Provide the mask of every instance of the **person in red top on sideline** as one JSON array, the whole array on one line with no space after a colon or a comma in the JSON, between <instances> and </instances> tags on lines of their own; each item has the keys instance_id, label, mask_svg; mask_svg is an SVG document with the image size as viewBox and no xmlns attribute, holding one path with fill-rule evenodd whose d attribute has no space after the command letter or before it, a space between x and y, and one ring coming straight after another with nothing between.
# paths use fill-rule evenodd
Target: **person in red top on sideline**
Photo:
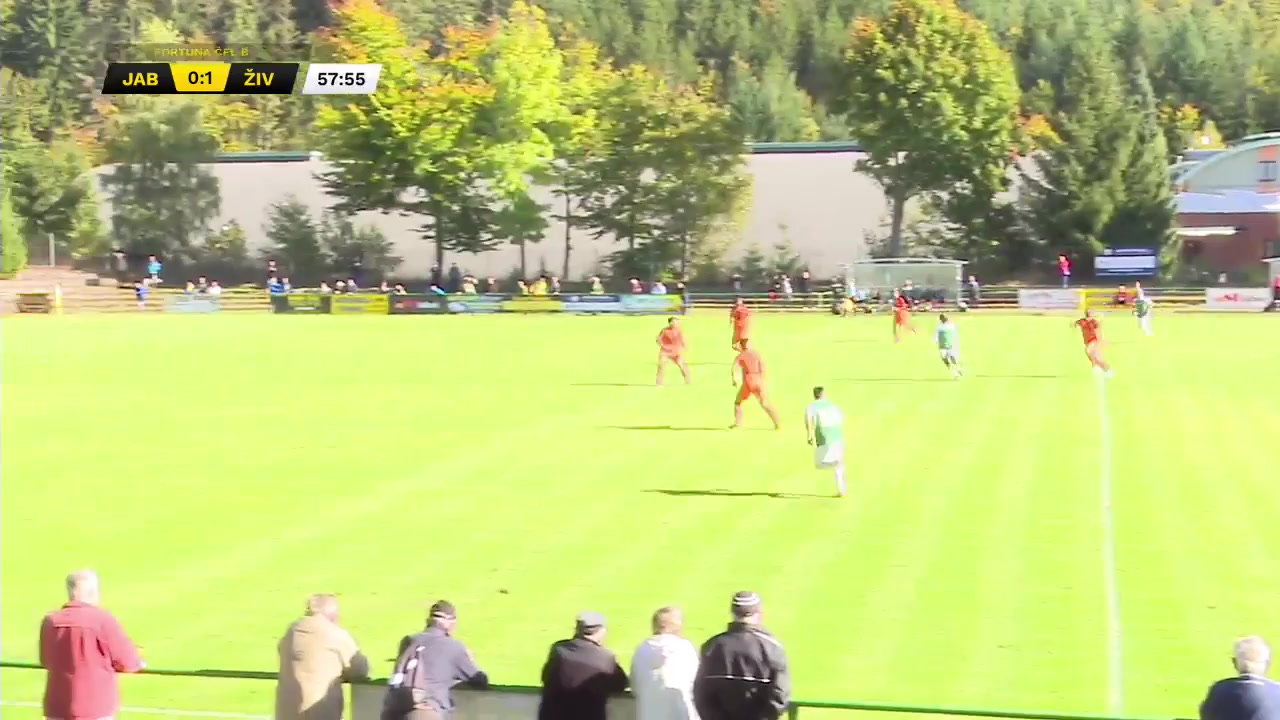
<instances>
[{"instance_id":1,"label":"person in red top on sideline","mask_svg":"<svg viewBox=\"0 0 1280 720\"><path fill-rule=\"evenodd\" d=\"M658 334L657 341L659 352L656 377L656 385L663 385L665 365L668 361L675 364L679 369L686 384L691 383L690 374L684 356L686 347L684 338L677 318L672 316L668 321L667 326Z\"/></svg>"},{"instance_id":2,"label":"person in red top on sideline","mask_svg":"<svg viewBox=\"0 0 1280 720\"><path fill-rule=\"evenodd\" d=\"M1100 323L1094 315L1092 310L1086 309L1083 317L1075 321L1074 325L1081 330L1085 348L1086 355L1096 372L1104 373L1109 378L1112 374L1111 367L1102 356L1100 348L1102 343L1100 328Z\"/></svg>"},{"instance_id":3,"label":"person in red top on sideline","mask_svg":"<svg viewBox=\"0 0 1280 720\"><path fill-rule=\"evenodd\" d=\"M913 335L917 330L910 320L910 300L902 293L900 289L894 288L894 324L893 331L895 343L900 342L900 334L903 329L909 330Z\"/></svg>"},{"instance_id":4,"label":"person in red top on sideline","mask_svg":"<svg viewBox=\"0 0 1280 720\"><path fill-rule=\"evenodd\" d=\"M752 316L751 311L746 305L742 298L737 298L734 305L731 310L730 317L733 330L732 347L737 350L741 341L749 338L750 321Z\"/></svg>"},{"instance_id":5,"label":"person in red top on sideline","mask_svg":"<svg viewBox=\"0 0 1280 720\"><path fill-rule=\"evenodd\" d=\"M120 701L117 673L138 673L144 666L137 649L114 616L98 606L100 595L98 575L90 570L81 570L68 576L66 582L69 602L44 617L40 634L40 663L48 670L42 709L47 720L110 720L120 711Z\"/></svg>"},{"instance_id":6,"label":"person in red top on sideline","mask_svg":"<svg viewBox=\"0 0 1280 720\"><path fill-rule=\"evenodd\" d=\"M732 367L732 374L734 386L739 388L734 407L735 420L732 429L741 427L743 414L742 405L748 398L755 396L774 425L775 430L781 429L777 411L769 401L765 392L764 375L764 366L760 356L747 339L743 338L738 342L739 354ZM737 377L741 371L741 384Z\"/></svg>"},{"instance_id":7,"label":"person in red top on sideline","mask_svg":"<svg viewBox=\"0 0 1280 720\"><path fill-rule=\"evenodd\" d=\"M1071 263L1068 257L1063 254L1058 255L1057 263L1062 282L1062 287L1065 288L1069 286L1071 274Z\"/></svg>"}]
</instances>

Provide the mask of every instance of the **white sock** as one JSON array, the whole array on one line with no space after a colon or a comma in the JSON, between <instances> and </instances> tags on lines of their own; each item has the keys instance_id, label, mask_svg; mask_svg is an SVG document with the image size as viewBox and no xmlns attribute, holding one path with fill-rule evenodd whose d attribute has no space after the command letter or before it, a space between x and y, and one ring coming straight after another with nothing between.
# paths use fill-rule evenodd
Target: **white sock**
<instances>
[{"instance_id":1,"label":"white sock","mask_svg":"<svg viewBox=\"0 0 1280 720\"><path fill-rule=\"evenodd\" d=\"M835 469L836 480L839 494L843 497L847 491L845 473L845 467L842 465L838 465Z\"/></svg>"}]
</instances>

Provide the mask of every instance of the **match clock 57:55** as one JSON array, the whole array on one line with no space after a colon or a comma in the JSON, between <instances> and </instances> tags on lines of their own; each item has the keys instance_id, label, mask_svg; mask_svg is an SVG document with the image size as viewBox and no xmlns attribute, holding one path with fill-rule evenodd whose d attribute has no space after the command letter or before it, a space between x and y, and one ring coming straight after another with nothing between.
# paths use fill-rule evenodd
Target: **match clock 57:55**
<instances>
[{"instance_id":1,"label":"match clock 57:55","mask_svg":"<svg viewBox=\"0 0 1280 720\"><path fill-rule=\"evenodd\" d=\"M308 69L302 94L371 94L376 91L382 68L381 64L311 64Z\"/></svg>"}]
</instances>

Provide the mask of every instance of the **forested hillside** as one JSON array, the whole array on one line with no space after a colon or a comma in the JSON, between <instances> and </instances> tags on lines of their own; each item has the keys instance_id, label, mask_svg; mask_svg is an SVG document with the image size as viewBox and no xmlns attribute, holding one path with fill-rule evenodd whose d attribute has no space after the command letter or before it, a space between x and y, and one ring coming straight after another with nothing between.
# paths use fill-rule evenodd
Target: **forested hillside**
<instances>
[{"instance_id":1,"label":"forested hillside","mask_svg":"<svg viewBox=\"0 0 1280 720\"><path fill-rule=\"evenodd\" d=\"M546 180L561 188L570 216L619 243L619 266L651 271L713 264L749 191L733 158L744 141L857 140L869 153L860 169L876 178L890 201L887 252L910 252L913 207L936 229L924 250L962 255L998 272L1026 270L1042 260L1048 250L1087 254L1118 237L1171 250L1168 164L1186 146L1211 147L1248 134L1280 127L1280 0L545 0L535 8L488 0L392 0L330 4L319 0L3 0L0 62L3 66L4 197L0 208L6 237L55 238L63 252L87 258L115 245L200 262L241 262L234 228L206 228L217 202L197 164L219 151L321 150L344 169L328 181L344 212L373 209L419 213L440 255L540 240L537 216L558 212L529 202L528 184ZM367 100L333 102L312 97L103 98L97 91L108 60L129 57L129 45L177 42L246 44L305 60L287 47L304 46L317 59L382 62L388 103L434 103L435 136L412 145L415 159L436 169L430 178L413 168L392 166L389 154L404 150L373 131L381 115ZM110 230L100 220L88 168L105 163L124 163L109 184L115 216ZM1016 203L1006 196L1018 157L1032 154L1035 172ZM337 256L319 240L321 225L340 218L310 222L318 260ZM21 266L23 249L5 241L5 268ZM421 199L409 208L394 193L418 190ZM361 239L387 255L384 238ZM414 95L433 82L438 92Z\"/></svg>"}]
</instances>

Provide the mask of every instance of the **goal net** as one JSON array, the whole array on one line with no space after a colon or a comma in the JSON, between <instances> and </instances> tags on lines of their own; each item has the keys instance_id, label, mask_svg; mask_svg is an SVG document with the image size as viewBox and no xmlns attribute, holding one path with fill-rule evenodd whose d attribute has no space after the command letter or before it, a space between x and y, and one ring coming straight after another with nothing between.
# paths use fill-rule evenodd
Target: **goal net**
<instances>
[{"instance_id":1,"label":"goal net","mask_svg":"<svg viewBox=\"0 0 1280 720\"><path fill-rule=\"evenodd\" d=\"M888 302L895 288L902 289L908 293L913 300L940 303L954 303L961 297L964 261L935 258L883 258L858 261L846 266L846 289L850 295L873 300L878 297L883 302Z\"/></svg>"}]
</instances>

